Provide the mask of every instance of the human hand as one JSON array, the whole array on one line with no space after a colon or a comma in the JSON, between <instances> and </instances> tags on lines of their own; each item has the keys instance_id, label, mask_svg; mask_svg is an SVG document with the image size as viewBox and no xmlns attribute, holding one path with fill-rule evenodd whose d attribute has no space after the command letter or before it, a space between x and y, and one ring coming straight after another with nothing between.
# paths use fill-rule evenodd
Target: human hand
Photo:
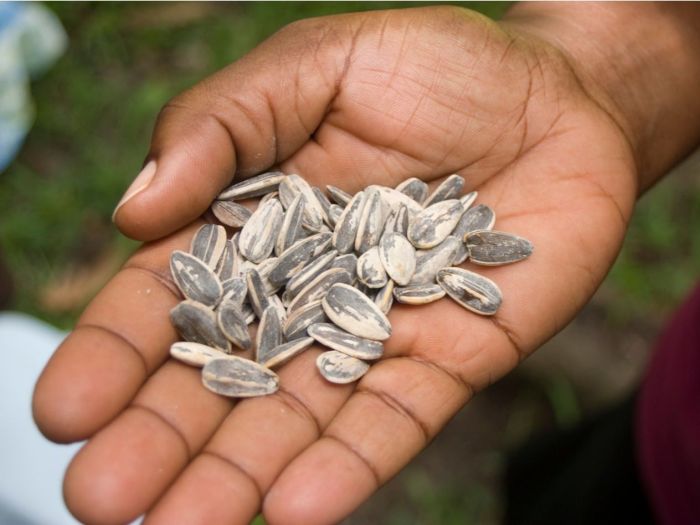
<instances>
[{"instance_id":1,"label":"human hand","mask_svg":"<svg viewBox=\"0 0 700 525\"><path fill-rule=\"evenodd\" d=\"M584 90L571 63L557 48L512 26L504 28L464 9L436 7L308 20L285 28L241 60L172 101L159 116L151 151L157 169L150 185L122 205L114 217L119 228L136 239L154 239L185 227L168 237L145 245L89 305L74 331L58 349L36 386L34 416L43 433L58 442L90 438L67 471L64 494L71 511L87 523L123 523L146 512L146 523L245 523L262 510L269 523L330 523L347 515L417 454L471 396L503 375L567 323L596 289L617 254L638 190L636 157L623 127ZM320 377L313 363L321 349L311 349L280 369L281 391L269 396L236 402L215 395L202 387L198 371L167 359L169 344L177 339L167 314L180 299L169 278L168 259L172 250L186 248L202 213L235 171L239 177L258 172L278 163L286 173L298 172L315 185L333 184L351 192L373 183L393 185L412 175L432 182L449 173L460 172L498 214L497 227L529 238L536 248L529 261L508 267L476 269L497 282L505 297L496 317L477 317L447 299L424 307L393 307L390 316L394 334L385 344L385 357L356 385L330 385Z\"/></svg>"}]
</instances>

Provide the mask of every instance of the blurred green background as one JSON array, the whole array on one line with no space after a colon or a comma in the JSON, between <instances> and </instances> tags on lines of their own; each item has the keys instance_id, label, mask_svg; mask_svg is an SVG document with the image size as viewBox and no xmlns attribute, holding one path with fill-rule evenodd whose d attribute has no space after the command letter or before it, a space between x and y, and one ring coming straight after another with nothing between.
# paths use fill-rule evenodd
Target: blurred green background
<instances>
[{"instance_id":1,"label":"blurred green background","mask_svg":"<svg viewBox=\"0 0 700 525\"><path fill-rule=\"evenodd\" d=\"M109 219L115 204L138 170L147 151L151 128L160 107L172 96L239 57L283 25L296 19L340 12L409 6L403 3L350 3L209 4L205 3L65 3L48 5L60 18L70 38L69 50L52 69L31 86L38 116L19 157L0 178L0 250L12 275L15 291L10 307L33 314L68 330L85 304L136 245L118 234ZM473 402L448 427L432 447L348 521L360 523L495 523L500 515L499 473L506 450L539 430L570 425L632 389L644 365L648 349L661 322L695 282L700 264L700 245L694 232L700 231L700 179L688 168L667 178L640 201L623 250L607 281L578 319L526 365ZM508 4L479 2L460 4L498 18Z\"/></svg>"}]
</instances>

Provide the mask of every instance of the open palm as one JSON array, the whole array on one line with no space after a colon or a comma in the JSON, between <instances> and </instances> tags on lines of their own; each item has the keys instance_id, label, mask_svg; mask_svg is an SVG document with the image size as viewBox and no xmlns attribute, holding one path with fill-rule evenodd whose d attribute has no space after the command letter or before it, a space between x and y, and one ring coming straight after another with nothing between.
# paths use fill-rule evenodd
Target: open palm
<instances>
[{"instance_id":1,"label":"open palm","mask_svg":"<svg viewBox=\"0 0 700 525\"><path fill-rule=\"evenodd\" d=\"M123 523L146 512L146 523L246 523L262 510L270 523L331 523L347 515L412 458L475 393L509 371L568 322L597 288L618 252L636 194L634 165L628 144L611 118L582 90L573 71L557 49L515 33L470 12L454 8L429 8L317 19L290 25L238 62L172 101L160 115L151 150L159 168L151 186L119 209L116 223L132 236L149 240L191 224L166 238L145 244L87 308L76 328L55 354L37 385L34 403L36 421L47 436L59 442L90 438L69 468L64 492L71 511L88 523ZM167 272L170 251L187 246L202 213L234 171L242 177L276 164L286 173L298 172L315 185L333 184L351 193L373 183L391 186L413 175L432 182L457 171L497 214L496 227L531 239L536 251L525 263L497 268L472 268L494 280L504 292L503 306L489 319L471 314L448 299L422 307L395 306L389 314L394 334L385 344L385 356L355 385L330 385L318 373L314 361L321 349L314 347L280 369L281 389L274 395L237 402L214 395L202 387L199 371L168 359L168 348L177 338L167 313L181 299Z\"/></svg>"}]
</instances>

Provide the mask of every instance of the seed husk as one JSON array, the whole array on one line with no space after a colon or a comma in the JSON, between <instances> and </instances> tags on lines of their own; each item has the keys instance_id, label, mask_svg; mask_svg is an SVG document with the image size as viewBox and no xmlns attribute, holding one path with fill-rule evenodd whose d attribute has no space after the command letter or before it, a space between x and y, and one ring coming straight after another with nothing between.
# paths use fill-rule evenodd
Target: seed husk
<instances>
[{"instance_id":1,"label":"seed husk","mask_svg":"<svg viewBox=\"0 0 700 525\"><path fill-rule=\"evenodd\" d=\"M418 203L423 203L427 198L429 191L428 185L423 181L414 177L406 180L397 185L395 189L400 192L403 193Z\"/></svg>"},{"instance_id":2,"label":"seed husk","mask_svg":"<svg viewBox=\"0 0 700 525\"><path fill-rule=\"evenodd\" d=\"M225 358L228 354L224 354L221 350L198 343L182 341L171 344L170 355L175 359L191 366L202 367L211 360L217 358Z\"/></svg>"},{"instance_id":3,"label":"seed husk","mask_svg":"<svg viewBox=\"0 0 700 525\"><path fill-rule=\"evenodd\" d=\"M468 248L470 260L476 264L492 266L512 263L520 261L528 257L532 254L533 248L532 244L527 239L511 234L499 231L479 230L466 234L464 240Z\"/></svg>"},{"instance_id":4,"label":"seed husk","mask_svg":"<svg viewBox=\"0 0 700 525\"><path fill-rule=\"evenodd\" d=\"M489 207L483 204L479 204L473 208L468 209L462 216L456 226L451 235L452 235L462 240L467 233L478 230L491 230L495 223L495 212Z\"/></svg>"},{"instance_id":5,"label":"seed husk","mask_svg":"<svg viewBox=\"0 0 700 525\"><path fill-rule=\"evenodd\" d=\"M464 210L468 210L474 202L478 196L478 192L477 191L473 191L464 195L459 198L460 202L462 202L464 209Z\"/></svg>"},{"instance_id":6,"label":"seed husk","mask_svg":"<svg viewBox=\"0 0 700 525\"><path fill-rule=\"evenodd\" d=\"M252 214L252 212L246 207L234 201L217 201L212 202L211 209L213 214L219 221L228 226L235 228L240 228L245 225L245 224Z\"/></svg>"},{"instance_id":7,"label":"seed husk","mask_svg":"<svg viewBox=\"0 0 700 525\"><path fill-rule=\"evenodd\" d=\"M331 185L327 185L326 189L332 201L338 205L343 209L349 203L352 198L350 194L341 189Z\"/></svg>"},{"instance_id":8,"label":"seed husk","mask_svg":"<svg viewBox=\"0 0 700 525\"><path fill-rule=\"evenodd\" d=\"M468 310L481 315L494 315L502 302L502 293L496 284L486 277L462 268L444 268L437 273L437 280L440 285L453 300Z\"/></svg>"},{"instance_id":9,"label":"seed husk","mask_svg":"<svg viewBox=\"0 0 700 525\"><path fill-rule=\"evenodd\" d=\"M299 238L302 230L301 227L305 204L305 197L299 192L286 209L280 230L275 243L275 253L278 257Z\"/></svg>"},{"instance_id":10,"label":"seed husk","mask_svg":"<svg viewBox=\"0 0 700 525\"><path fill-rule=\"evenodd\" d=\"M341 255L349 253L353 250L361 217L365 206L366 196L365 192L357 192L343 211L335 226L332 238L332 243Z\"/></svg>"},{"instance_id":11,"label":"seed husk","mask_svg":"<svg viewBox=\"0 0 700 525\"><path fill-rule=\"evenodd\" d=\"M233 277L232 278L222 282L223 294L221 301L221 304L228 302L232 302L240 306L242 305L246 298L247 294L247 283L242 277Z\"/></svg>"},{"instance_id":12,"label":"seed husk","mask_svg":"<svg viewBox=\"0 0 700 525\"><path fill-rule=\"evenodd\" d=\"M383 266L391 279L401 286L404 286L409 283L416 269L416 254L413 246L403 234L393 232L385 233L381 238L378 252Z\"/></svg>"},{"instance_id":13,"label":"seed husk","mask_svg":"<svg viewBox=\"0 0 700 525\"><path fill-rule=\"evenodd\" d=\"M270 296L275 294L282 286L275 284L270 281L268 277L272 270L276 267L277 263L277 257L271 257L260 263L256 269L260 275L261 279L263 282L265 289L266 295Z\"/></svg>"},{"instance_id":14,"label":"seed husk","mask_svg":"<svg viewBox=\"0 0 700 525\"><path fill-rule=\"evenodd\" d=\"M451 199L457 199L461 193L465 182L464 178L457 174L452 174L441 183L423 203L423 206L427 208L435 203Z\"/></svg>"},{"instance_id":15,"label":"seed husk","mask_svg":"<svg viewBox=\"0 0 700 525\"><path fill-rule=\"evenodd\" d=\"M358 359L369 360L375 360L380 358L383 353L383 344L377 341L361 338L347 332L329 323L317 323L309 326L308 331L310 336L323 345Z\"/></svg>"},{"instance_id":16,"label":"seed husk","mask_svg":"<svg viewBox=\"0 0 700 525\"><path fill-rule=\"evenodd\" d=\"M323 210L324 219L327 220L328 218L328 211L331 205L331 203L326 195L322 191L319 187L313 186L312 190L318 202Z\"/></svg>"},{"instance_id":17,"label":"seed husk","mask_svg":"<svg viewBox=\"0 0 700 525\"><path fill-rule=\"evenodd\" d=\"M349 253L351 254L346 254L337 256L328 268L341 268L347 271L351 278L351 282L356 279L356 273L357 263L358 257L353 253Z\"/></svg>"},{"instance_id":18,"label":"seed husk","mask_svg":"<svg viewBox=\"0 0 700 525\"><path fill-rule=\"evenodd\" d=\"M270 273L268 278L273 284L280 285L285 283L298 272L302 270L309 260L325 252L331 241L331 233L324 232L313 235L295 243L282 253L278 258L277 265Z\"/></svg>"},{"instance_id":19,"label":"seed husk","mask_svg":"<svg viewBox=\"0 0 700 525\"><path fill-rule=\"evenodd\" d=\"M258 206L262 205L269 200L274 199L275 199L279 200L279 194L276 190L272 192L266 193L260 200L258 204Z\"/></svg>"},{"instance_id":20,"label":"seed husk","mask_svg":"<svg viewBox=\"0 0 700 525\"><path fill-rule=\"evenodd\" d=\"M432 248L440 243L453 231L459 220L464 210L461 202L457 199L451 199L438 202L426 208L410 222L407 233L407 237L416 248L425 249Z\"/></svg>"},{"instance_id":21,"label":"seed husk","mask_svg":"<svg viewBox=\"0 0 700 525\"><path fill-rule=\"evenodd\" d=\"M442 243L428 250L416 250L416 269L408 285L413 286L433 283L439 270L452 265L455 258L464 245L461 240L449 235Z\"/></svg>"},{"instance_id":22,"label":"seed husk","mask_svg":"<svg viewBox=\"0 0 700 525\"><path fill-rule=\"evenodd\" d=\"M299 189L293 181L287 177L282 180L278 188L278 193L279 199L283 207L288 210L295 197L301 193Z\"/></svg>"},{"instance_id":23,"label":"seed husk","mask_svg":"<svg viewBox=\"0 0 700 525\"><path fill-rule=\"evenodd\" d=\"M317 367L324 378L330 382L340 384L344 384L351 383L358 380L370 369L368 364L360 360L338 351L332 350L323 353L319 355L316 361Z\"/></svg>"},{"instance_id":24,"label":"seed husk","mask_svg":"<svg viewBox=\"0 0 700 525\"><path fill-rule=\"evenodd\" d=\"M373 246L358 258L357 263L357 278L369 288L382 288L386 283L388 278L387 273L381 260L378 246Z\"/></svg>"},{"instance_id":25,"label":"seed husk","mask_svg":"<svg viewBox=\"0 0 700 525\"><path fill-rule=\"evenodd\" d=\"M380 192L375 189L371 190L367 190L366 202L359 220L358 228L354 246L356 252L363 253L372 247L377 245L383 230L384 223L389 211L385 214L385 209L382 200Z\"/></svg>"},{"instance_id":26,"label":"seed husk","mask_svg":"<svg viewBox=\"0 0 700 525\"><path fill-rule=\"evenodd\" d=\"M216 319L216 315L213 310L198 302L187 300L175 306L170 312L170 319L175 328L185 341L199 343L219 349L226 353L230 353L232 351L230 343L219 328Z\"/></svg>"},{"instance_id":27,"label":"seed husk","mask_svg":"<svg viewBox=\"0 0 700 525\"><path fill-rule=\"evenodd\" d=\"M317 232L321 231L325 220L325 213L323 208L312 188L307 181L296 174L289 174L288 178L297 188L305 198L305 205L303 217L303 223L310 231Z\"/></svg>"},{"instance_id":28,"label":"seed husk","mask_svg":"<svg viewBox=\"0 0 700 525\"><path fill-rule=\"evenodd\" d=\"M230 397L250 397L270 394L276 392L279 386L279 378L274 372L253 361L233 356L222 359L213 359L204 366L202 372L202 379L205 387L218 394Z\"/></svg>"},{"instance_id":29,"label":"seed husk","mask_svg":"<svg viewBox=\"0 0 700 525\"><path fill-rule=\"evenodd\" d=\"M280 345L284 342L281 319L275 306L271 305L266 308L261 317L256 336L256 361L262 362L267 354L274 348Z\"/></svg>"},{"instance_id":30,"label":"seed husk","mask_svg":"<svg viewBox=\"0 0 700 525\"><path fill-rule=\"evenodd\" d=\"M268 297L269 307L274 307L277 311L278 316L282 325L286 322L287 316L287 312L285 307L282 301L278 295L272 295Z\"/></svg>"},{"instance_id":31,"label":"seed husk","mask_svg":"<svg viewBox=\"0 0 700 525\"><path fill-rule=\"evenodd\" d=\"M349 285L340 283L332 286L322 301L322 305L326 314L333 323L347 331L359 337L381 341L387 339L391 334L391 326L385 314L363 293Z\"/></svg>"},{"instance_id":32,"label":"seed husk","mask_svg":"<svg viewBox=\"0 0 700 525\"><path fill-rule=\"evenodd\" d=\"M260 364L268 368L278 367L287 362L307 349L313 344L314 339L310 337L302 337L282 344L268 351L265 355L261 356Z\"/></svg>"},{"instance_id":33,"label":"seed husk","mask_svg":"<svg viewBox=\"0 0 700 525\"><path fill-rule=\"evenodd\" d=\"M415 201L410 197L401 192L394 189L383 186L375 185L371 185L364 191L379 191L386 211L387 215L392 211L398 211L402 204L406 206L408 215L410 221L419 213L423 210L423 206Z\"/></svg>"},{"instance_id":34,"label":"seed husk","mask_svg":"<svg viewBox=\"0 0 700 525\"><path fill-rule=\"evenodd\" d=\"M285 292L290 300L294 298L302 289L322 272L329 268L338 255L337 250L331 250L316 259L310 261L306 266L287 282Z\"/></svg>"},{"instance_id":35,"label":"seed husk","mask_svg":"<svg viewBox=\"0 0 700 525\"><path fill-rule=\"evenodd\" d=\"M222 295L222 286L215 272L206 264L196 257L188 253L176 249L172 254L170 260L170 265L171 271L174 281L178 288L186 298L196 301L208 306L215 306L219 301Z\"/></svg>"},{"instance_id":36,"label":"seed husk","mask_svg":"<svg viewBox=\"0 0 700 525\"><path fill-rule=\"evenodd\" d=\"M190 247L190 253L203 262L213 270L215 269L220 258L224 251L227 240L226 230L223 226L212 224L205 224L199 228L193 237Z\"/></svg>"},{"instance_id":37,"label":"seed husk","mask_svg":"<svg viewBox=\"0 0 700 525\"><path fill-rule=\"evenodd\" d=\"M343 212L344 208L336 204L331 204L328 210L328 215L329 225L334 229Z\"/></svg>"},{"instance_id":38,"label":"seed husk","mask_svg":"<svg viewBox=\"0 0 700 525\"><path fill-rule=\"evenodd\" d=\"M399 303L415 305L419 305L428 304L438 300L445 296L445 291L439 284L426 284L425 285L404 287L396 287L393 292L396 299Z\"/></svg>"},{"instance_id":39,"label":"seed husk","mask_svg":"<svg viewBox=\"0 0 700 525\"><path fill-rule=\"evenodd\" d=\"M250 269L246 274L246 280L248 291L249 302L254 311L256 316L260 319L264 311L269 305L265 285L259 273L256 269Z\"/></svg>"},{"instance_id":40,"label":"seed husk","mask_svg":"<svg viewBox=\"0 0 700 525\"><path fill-rule=\"evenodd\" d=\"M287 320L284 325L284 334L286 339L290 341L307 336L307 329L311 324L324 321L327 319L320 300L303 305L289 314Z\"/></svg>"},{"instance_id":41,"label":"seed husk","mask_svg":"<svg viewBox=\"0 0 700 525\"><path fill-rule=\"evenodd\" d=\"M252 349L252 342L249 333L245 315L242 310L242 306L234 302L230 301L221 305L217 311L217 323L220 330L225 336L225 337L239 348L247 350Z\"/></svg>"},{"instance_id":42,"label":"seed husk","mask_svg":"<svg viewBox=\"0 0 700 525\"><path fill-rule=\"evenodd\" d=\"M262 195L277 190L280 183L286 177L283 173L276 171L261 174L236 183L223 190L218 196L216 200L241 200Z\"/></svg>"},{"instance_id":43,"label":"seed husk","mask_svg":"<svg viewBox=\"0 0 700 525\"><path fill-rule=\"evenodd\" d=\"M288 307L288 311L290 314L304 304L311 303L322 299L333 285L340 283L350 284L351 281L350 276L345 270L338 268L326 270L319 274L310 282L293 298Z\"/></svg>"},{"instance_id":44,"label":"seed husk","mask_svg":"<svg viewBox=\"0 0 700 525\"><path fill-rule=\"evenodd\" d=\"M393 280L389 280L385 286L378 290L378 291L374 298L374 302L385 315L389 312L393 304L393 290L395 289L395 285Z\"/></svg>"},{"instance_id":45,"label":"seed husk","mask_svg":"<svg viewBox=\"0 0 700 525\"><path fill-rule=\"evenodd\" d=\"M215 268L215 271L222 282L233 277L235 258L235 249L231 240L227 240L220 258Z\"/></svg>"},{"instance_id":46,"label":"seed husk","mask_svg":"<svg viewBox=\"0 0 700 525\"><path fill-rule=\"evenodd\" d=\"M283 210L281 205L277 199L272 199L259 206L241 230L238 242L238 246L241 253L246 259L255 263L260 263L271 254L283 220Z\"/></svg>"}]
</instances>

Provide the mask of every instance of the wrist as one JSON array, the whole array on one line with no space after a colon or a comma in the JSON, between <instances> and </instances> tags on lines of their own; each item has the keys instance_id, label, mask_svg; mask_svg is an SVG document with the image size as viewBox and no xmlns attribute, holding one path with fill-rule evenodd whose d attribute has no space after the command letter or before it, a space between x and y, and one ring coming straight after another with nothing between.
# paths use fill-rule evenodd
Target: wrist
<instances>
[{"instance_id":1,"label":"wrist","mask_svg":"<svg viewBox=\"0 0 700 525\"><path fill-rule=\"evenodd\" d=\"M675 164L695 148L700 140L700 98L696 94L700 85L700 8L680 4L665 5L641 3L580 4L572 3L517 4L503 19L506 25L545 40L563 52L584 90L610 116L628 139L637 163L640 191L646 189Z\"/></svg>"}]
</instances>

